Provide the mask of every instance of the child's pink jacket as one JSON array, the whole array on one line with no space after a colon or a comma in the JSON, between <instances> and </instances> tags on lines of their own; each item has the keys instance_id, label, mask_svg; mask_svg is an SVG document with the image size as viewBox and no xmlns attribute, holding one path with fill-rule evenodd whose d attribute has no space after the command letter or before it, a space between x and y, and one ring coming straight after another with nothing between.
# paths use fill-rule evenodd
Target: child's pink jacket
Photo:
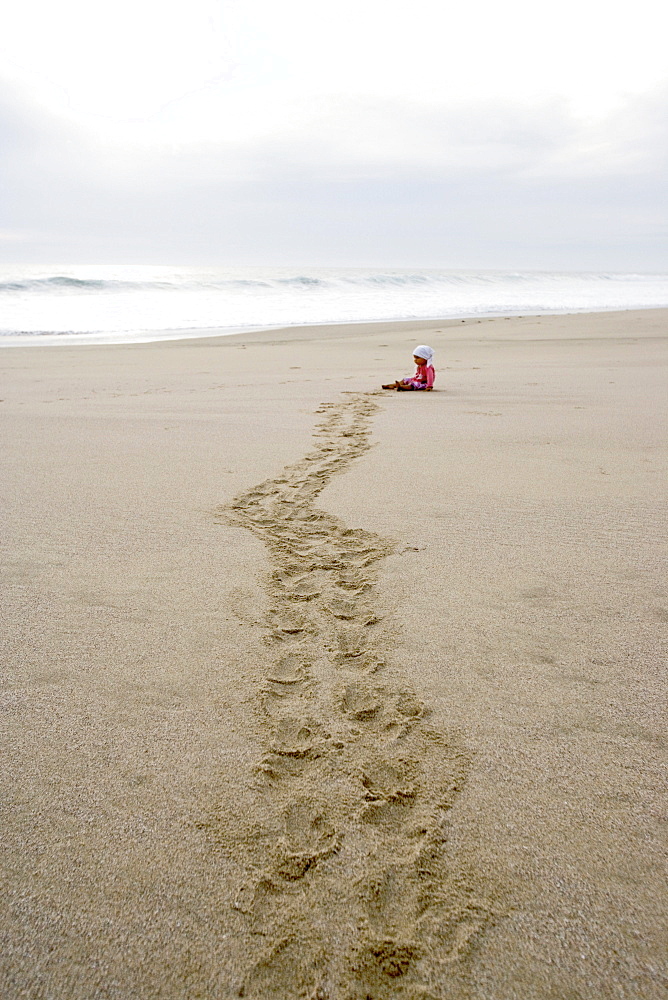
<instances>
[{"instance_id":1,"label":"child's pink jacket","mask_svg":"<svg viewBox=\"0 0 668 1000\"><path fill-rule=\"evenodd\" d=\"M432 365L417 365L415 374L410 380L414 385L426 388L432 388L435 380L435 371Z\"/></svg>"}]
</instances>

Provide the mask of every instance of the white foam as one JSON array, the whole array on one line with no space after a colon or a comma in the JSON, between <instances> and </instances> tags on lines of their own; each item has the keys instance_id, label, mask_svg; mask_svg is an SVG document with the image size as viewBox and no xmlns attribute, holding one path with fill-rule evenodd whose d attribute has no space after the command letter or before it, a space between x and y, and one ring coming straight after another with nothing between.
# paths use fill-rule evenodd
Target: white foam
<instances>
[{"instance_id":1,"label":"white foam","mask_svg":"<svg viewBox=\"0 0 668 1000\"><path fill-rule=\"evenodd\" d=\"M407 269L174 268L143 266L79 266L56 268L15 265L0 268L0 343L93 343L158 339L295 325L556 312L594 311L668 306L668 274L483 272Z\"/></svg>"}]
</instances>

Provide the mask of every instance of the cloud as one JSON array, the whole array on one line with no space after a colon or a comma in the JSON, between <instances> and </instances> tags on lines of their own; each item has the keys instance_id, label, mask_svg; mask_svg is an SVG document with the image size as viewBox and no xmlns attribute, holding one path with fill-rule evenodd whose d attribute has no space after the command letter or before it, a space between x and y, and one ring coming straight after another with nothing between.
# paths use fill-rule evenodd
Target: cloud
<instances>
[{"instance_id":1,"label":"cloud","mask_svg":"<svg viewBox=\"0 0 668 1000\"><path fill-rule=\"evenodd\" d=\"M575 116L566 101L554 98L529 105L498 101L446 109L414 101L361 98L300 102L290 125L266 136L203 142L167 142L135 124L102 138L77 124L54 115L14 91L0 93L3 201L0 231L11 234L0 250L5 259L39 259L254 263L313 263L488 267L659 269L668 265L659 243L668 223L665 193L668 89L630 98L614 114L593 120Z\"/></svg>"}]
</instances>

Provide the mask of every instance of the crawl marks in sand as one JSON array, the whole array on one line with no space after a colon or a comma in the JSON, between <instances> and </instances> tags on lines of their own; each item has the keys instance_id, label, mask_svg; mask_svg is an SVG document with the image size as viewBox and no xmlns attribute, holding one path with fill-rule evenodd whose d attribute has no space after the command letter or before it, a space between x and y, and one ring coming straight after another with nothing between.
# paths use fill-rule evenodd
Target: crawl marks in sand
<instances>
[{"instance_id":1,"label":"crawl marks in sand","mask_svg":"<svg viewBox=\"0 0 668 1000\"><path fill-rule=\"evenodd\" d=\"M206 823L210 833L246 872L233 905L239 914L244 970L237 985L238 995L257 1000L304 998L327 1000L423 1000L467 995L467 958L490 915L475 896L471 880L453 858L448 844L448 813L464 781L468 759L456 741L428 727L425 707L411 689L384 670L389 638L375 599L376 565L393 550L391 543L367 531L350 528L313 504L324 486L369 448L370 423L377 406L372 394L350 394L341 402L322 405L313 449L274 479L262 483L232 501L220 514L223 520L249 530L266 545L274 568L266 581L269 608L265 625L272 663L258 693L262 748L257 762L258 786L256 807L251 820L217 811Z\"/></svg>"}]
</instances>

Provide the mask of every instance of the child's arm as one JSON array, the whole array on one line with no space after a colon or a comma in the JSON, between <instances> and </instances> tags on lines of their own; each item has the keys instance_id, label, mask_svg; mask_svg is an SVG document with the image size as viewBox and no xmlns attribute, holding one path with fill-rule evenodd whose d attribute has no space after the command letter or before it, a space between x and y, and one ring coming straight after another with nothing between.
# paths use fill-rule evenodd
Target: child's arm
<instances>
[{"instance_id":1,"label":"child's arm","mask_svg":"<svg viewBox=\"0 0 668 1000\"><path fill-rule=\"evenodd\" d=\"M428 366L426 370L426 379L427 377L426 391L430 391L433 389L433 385L435 376L435 372L432 366Z\"/></svg>"}]
</instances>

